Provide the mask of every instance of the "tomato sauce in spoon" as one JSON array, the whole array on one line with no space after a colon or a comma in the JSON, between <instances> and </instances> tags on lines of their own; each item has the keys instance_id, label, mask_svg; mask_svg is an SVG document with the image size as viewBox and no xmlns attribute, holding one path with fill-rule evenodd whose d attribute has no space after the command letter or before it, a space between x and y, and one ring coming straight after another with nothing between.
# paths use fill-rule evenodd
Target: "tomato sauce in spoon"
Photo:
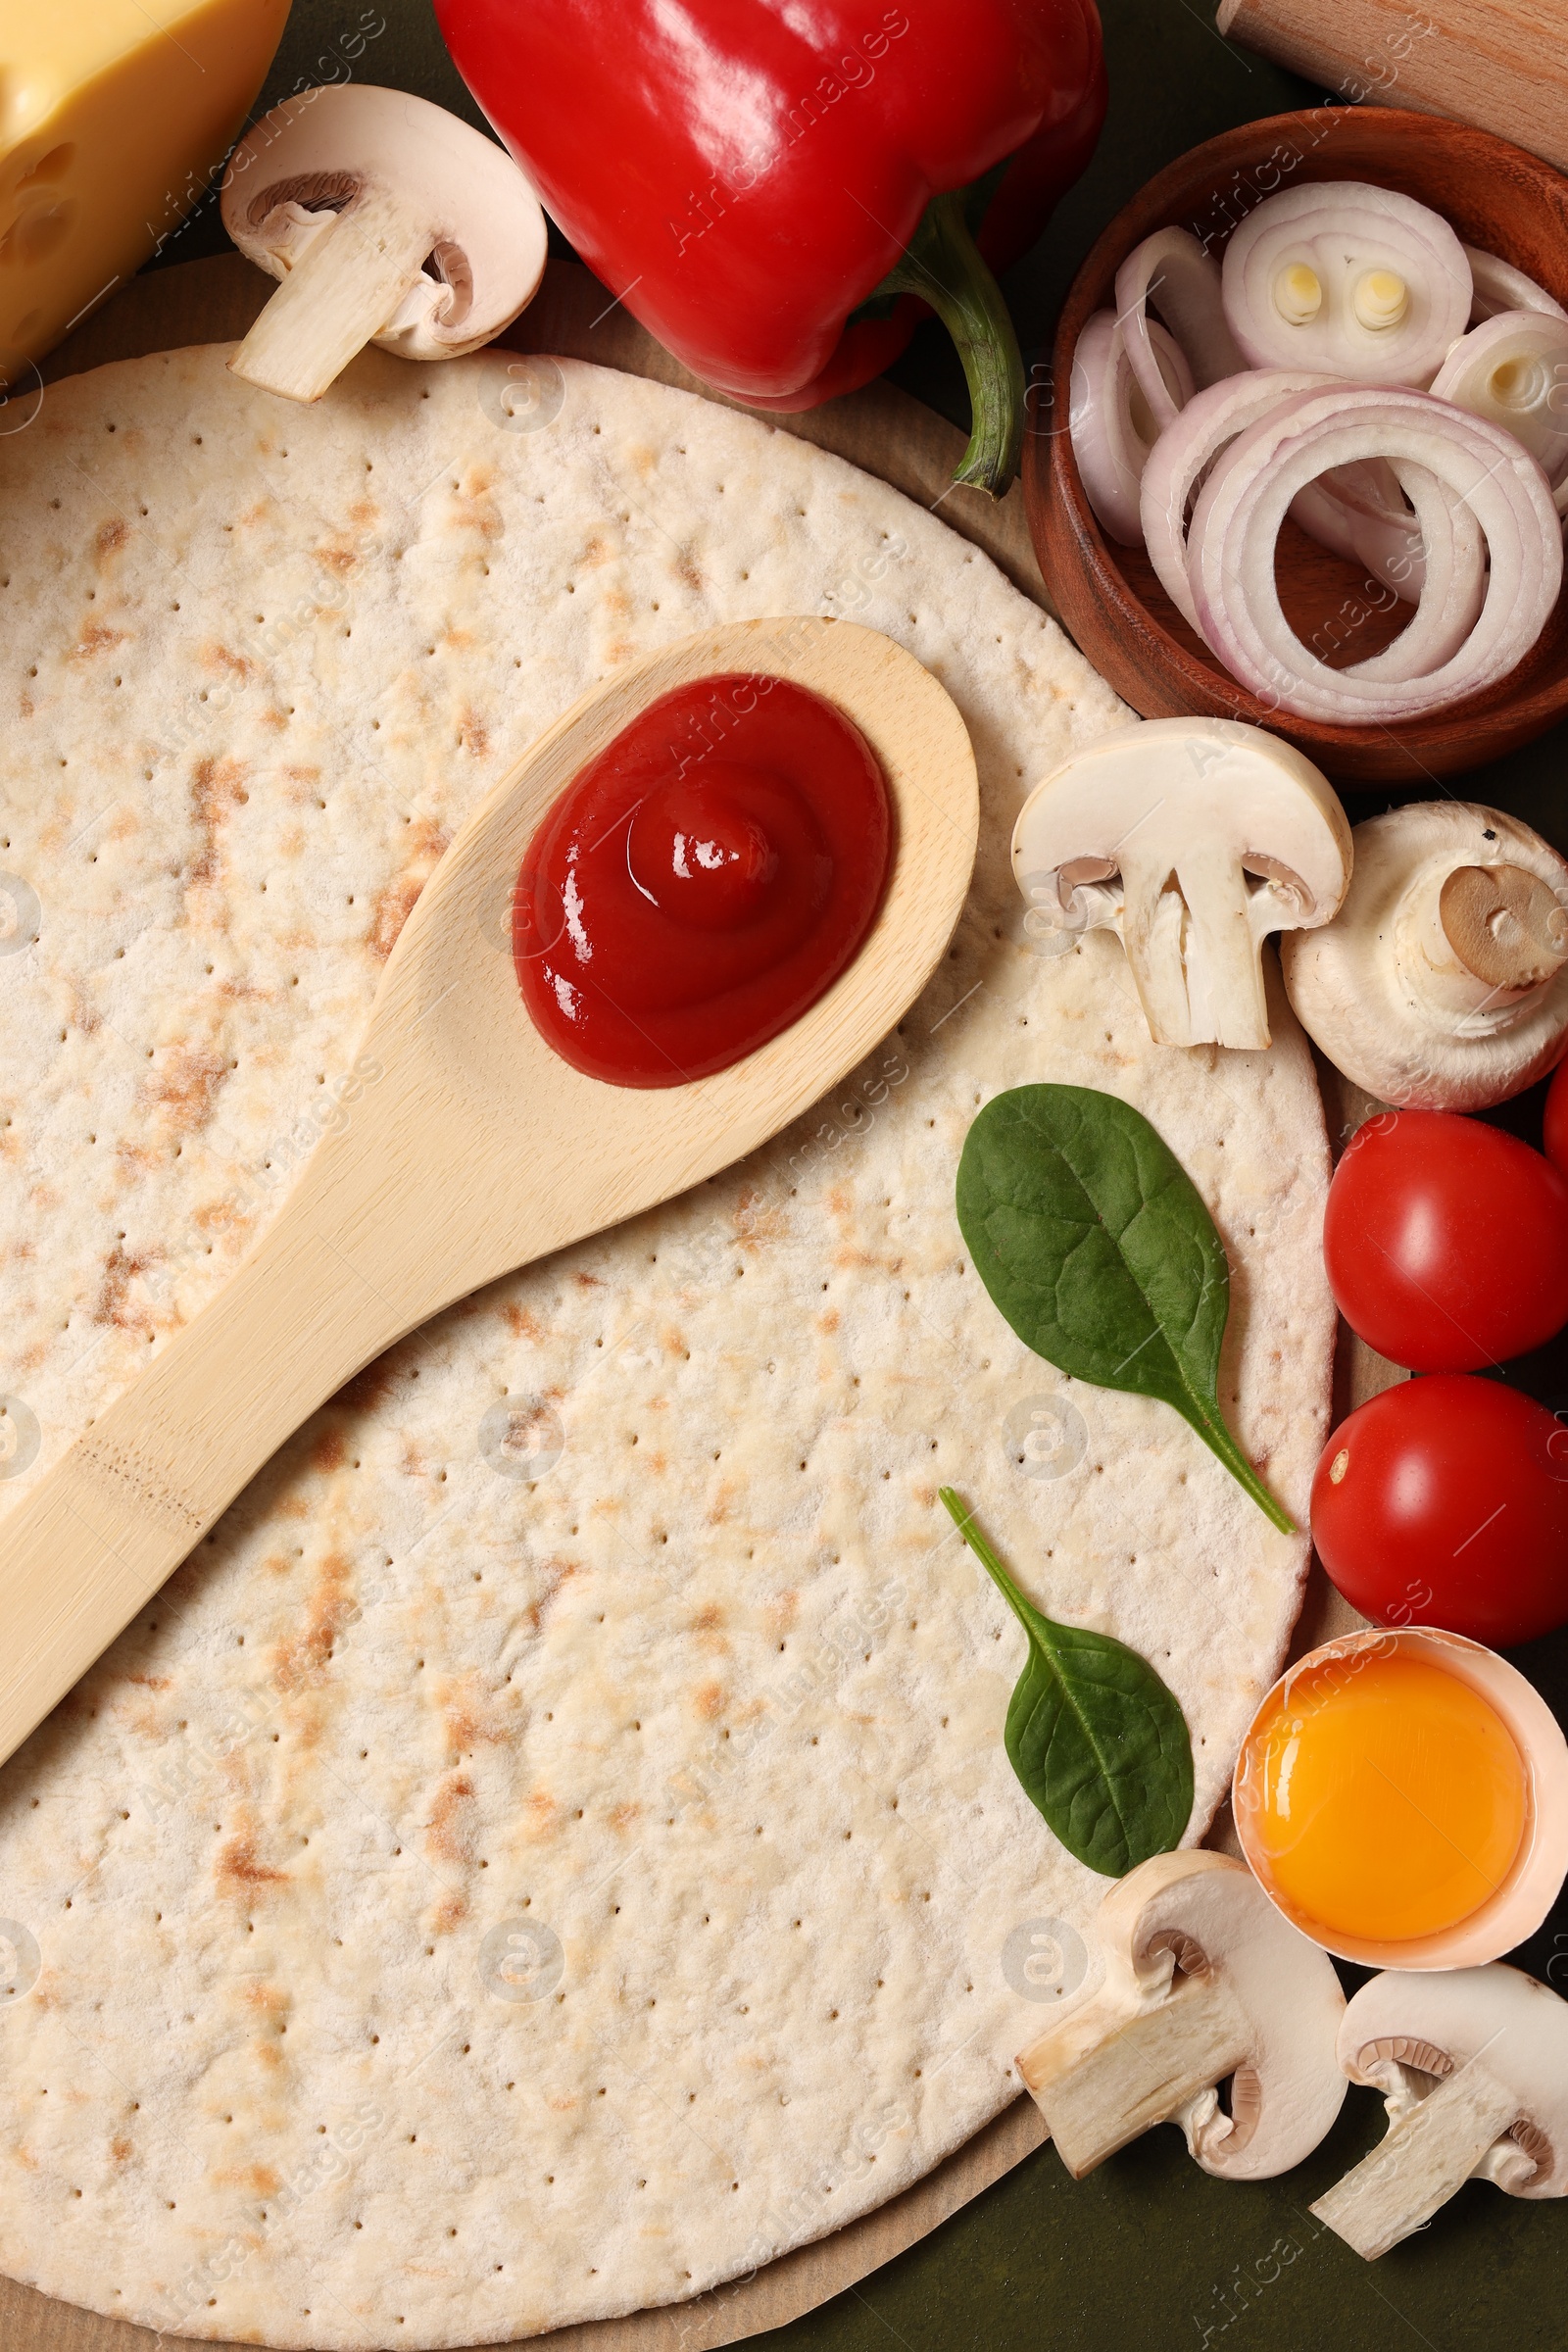
<instances>
[{"instance_id":1,"label":"tomato sauce in spoon","mask_svg":"<svg viewBox=\"0 0 1568 2352\"><path fill-rule=\"evenodd\" d=\"M612 1084L646 1088L677 1085L723 1070L793 1024L849 965L870 927L886 884L893 841L887 780L861 733L832 703L787 680L766 674L737 673L704 679L657 700L579 773L540 825L524 857L514 901L513 947L524 1002L540 1034L573 1068Z\"/></svg>"}]
</instances>

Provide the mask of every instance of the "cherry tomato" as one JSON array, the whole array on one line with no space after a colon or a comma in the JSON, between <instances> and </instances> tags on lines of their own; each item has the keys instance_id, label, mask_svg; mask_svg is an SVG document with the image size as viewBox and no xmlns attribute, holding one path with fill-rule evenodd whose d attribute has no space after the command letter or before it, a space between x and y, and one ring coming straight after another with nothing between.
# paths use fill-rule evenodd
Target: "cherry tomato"
<instances>
[{"instance_id":1,"label":"cherry tomato","mask_svg":"<svg viewBox=\"0 0 1568 2352\"><path fill-rule=\"evenodd\" d=\"M1505 1132L1452 1113L1405 1110L1377 1116L1358 1130L1333 1177L1325 1218L1324 1247L1329 1281L1340 1309L1358 1336L1394 1362L1422 1372L1458 1372L1498 1364L1542 1345L1568 1322L1568 1182L1546 1158Z\"/></svg>"},{"instance_id":2,"label":"cherry tomato","mask_svg":"<svg viewBox=\"0 0 1568 2352\"><path fill-rule=\"evenodd\" d=\"M1317 1466L1312 1491L1312 1536L1326 1571L1340 1592L1363 1614L1381 1623L1434 1625L1495 1647L1526 1642L1568 1621L1568 1431L1541 1404L1500 1383L1465 1374L1414 1378L1377 1396L1350 1415L1330 1438Z\"/></svg>"},{"instance_id":3,"label":"cherry tomato","mask_svg":"<svg viewBox=\"0 0 1568 2352\"><path fill-rule=\"evenodd\" d=\"M1559 1065L1548 1089L1544 1112L1544 1148L1546 1154L1562 1175L1568 1179L1568 1057Z\"/></svg>"}]
</instances>

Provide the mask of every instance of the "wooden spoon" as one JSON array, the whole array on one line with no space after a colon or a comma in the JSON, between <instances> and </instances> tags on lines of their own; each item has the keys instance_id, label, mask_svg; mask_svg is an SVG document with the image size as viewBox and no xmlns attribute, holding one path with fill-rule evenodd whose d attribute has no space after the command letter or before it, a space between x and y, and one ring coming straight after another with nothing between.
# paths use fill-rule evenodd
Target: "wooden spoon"
<instances>
[{"instance_id":1,"label":"wooden spoon","mask_svg":"<svg viewBox=\"0 0 1568 2352\"><path fill-rule=\"evenodd\" d=\"M947 693L912 657L879 634L846 622L805 618L749 622L703 633L639 664L584 699L528 751L450 846L405 925L382 977L361 1050L383 1069L318 1148L272 1224L232 1279L85 1431L0 1527L0 1603L7 1641L0 1675L0 1761L10 1754L169 1577L231 1500L307 1415L378 1352L453 1300L521 1265L668 1200L759 1147L837 1083L899 1020L942 956L965 899L978 833L977 779L965 726ZM544 1045L524 1009L510 955L510 904L525 843L560 792L654 699L707 675L747 670L776 674L822 694L854 718L882 762L895 808L894 866L881 909L854 963L794 1026L728 1070L699 1082L657 1091L620 1089L578 1074Z\"/></svg>"}]
</instances>

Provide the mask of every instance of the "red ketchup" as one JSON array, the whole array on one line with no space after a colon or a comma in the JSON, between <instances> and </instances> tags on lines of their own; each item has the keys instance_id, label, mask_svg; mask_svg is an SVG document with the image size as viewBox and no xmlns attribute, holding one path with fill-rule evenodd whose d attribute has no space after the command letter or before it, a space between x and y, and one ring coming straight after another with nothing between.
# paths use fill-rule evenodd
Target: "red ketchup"
<instances>
[{"instance_id":1,"label":"red ketchup","mask_svg":"<svg viewBox=\"0 0 1568 2352\"><path fill-rule=\"evenodd\" d=\"M854 957L875 915L889 869L892 830L889 792L880 766L858 730L829 702L782 678L745 673L710 677L658 699L571 782L530 841L514 897L514 953L524 1001L540 1035L578 1071L632 1088L675 1086L724 1069L787 1028L823 994Z\"/></svg>"}]
</instances>

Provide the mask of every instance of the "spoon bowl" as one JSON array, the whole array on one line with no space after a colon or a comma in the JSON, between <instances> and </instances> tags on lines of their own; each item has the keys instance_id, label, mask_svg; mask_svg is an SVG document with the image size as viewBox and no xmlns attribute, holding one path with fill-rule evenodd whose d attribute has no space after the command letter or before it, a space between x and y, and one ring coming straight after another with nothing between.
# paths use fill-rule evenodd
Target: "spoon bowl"
<instances>
[{"instance_id":1,"label":"spoon bowl","mask_svg":"<svg viewBox=\"0 0 1568 2352\"><path fill-rule=\"evenodd\" d=\"M414 908L387 963L343 1102L344 1119L320 1143L274 1220L237 1273L60 1458L0 1527L0 1596L8 1637L0 1683L0 1761L10 1754L169 1577L244 1485L318 1405L387 1346L457 1298L522 1265L668 1200L759 1148L832 1088L898 1021L942 956L967 893L978 829L977 778L967 733L952 699L914 658L878 633L843 621L799 618L742 623L705 632L635 665L584 698L529 749L454 840ZM564 788L654 700L726 670L773 674L822 695L858 726L884 768L894 818L890 877L871 928L851 964L794 1025L726 1070L694 1082L653 1090L612 1086L575 1071L541 1039L524 1007L512 957L510 913L516 874L534 829Z\"/></svg>"}]
</instances>

